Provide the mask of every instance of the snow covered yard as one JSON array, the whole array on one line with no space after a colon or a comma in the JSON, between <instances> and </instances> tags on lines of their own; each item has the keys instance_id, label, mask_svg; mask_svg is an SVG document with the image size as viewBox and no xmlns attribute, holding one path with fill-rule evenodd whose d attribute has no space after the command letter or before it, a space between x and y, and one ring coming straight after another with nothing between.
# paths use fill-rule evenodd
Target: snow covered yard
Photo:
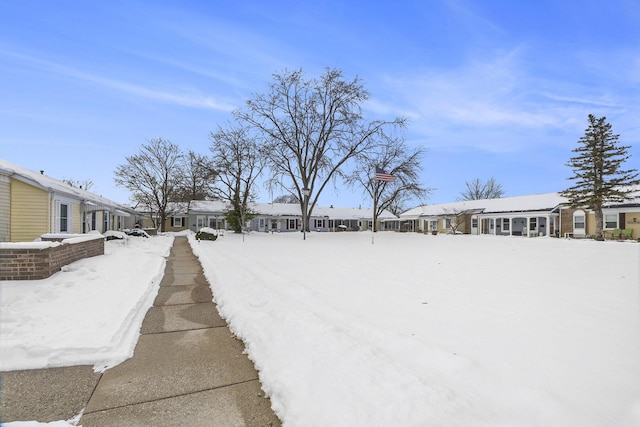
<instances>
[{"instance_id":1,"label":"snow covered yard","mask_svg":"<svg viewBox=\"0 0 640 427\"><path fill-rule=\"evenodd\" d=\"M105 255L80 260L66 266L59 272L44 280L26 281L3 281L0 285L0 371L91 364L100 369L120 363L131 356L139 335L139 329L147 310L152 304L162 277L167 256L173 241L173 236L161 236L148 239L139 237L105 242Z\"/></svg>"},{"instance_id":2,"label":"snow covered yard","mask_svg":"<svg viewBox=\"0 0 640 427\"><path fill-rule=\"evenodd\" d=\"M400 234L378 232L372 245L370 233L310 233L304 242L300 233L238 236L229 234L214 242L199 242L189 237L210 281L220 311L246 346L260 373L261 380L285 426L636 426L640 421L640 244L629 242L603 242L540 238Z\"/></svg>"},{"instance_id":3,"label":"snow covered yard","mask_svg":"<svg viewBox=\"0 0 640 427\"><path fill-rule=\"evenodd\" d=\"M640 244L629 242L603 242L540 238L377 233L372 246L370 233L309 233L305 242L300 234L251 234L244 237L229 233L215 241L190 241L211 283L219 309L237 335L244 340L277 413L287 427L312 426L640 426ZM143 317L155 298L173 236L106 242L106 255L75 262L47 280L0 283L0 369L21 369L94 363L98 370L131 357ZM8 424L35 427L35 422Z\"/></svg>"}]
</instances>

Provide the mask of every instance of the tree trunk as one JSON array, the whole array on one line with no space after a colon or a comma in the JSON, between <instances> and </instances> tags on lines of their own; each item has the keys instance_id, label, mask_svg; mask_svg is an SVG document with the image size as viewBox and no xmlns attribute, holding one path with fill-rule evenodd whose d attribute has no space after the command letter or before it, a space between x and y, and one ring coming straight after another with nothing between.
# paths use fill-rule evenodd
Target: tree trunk
<instances>
[{"instance_id":1,"label":"tree trunk","mask_svg":"<svg viewBox=\"0 0 640 427\"><path fill-rule=\"evenodd\" d=\"M601 206L596 206L594 210L595 212L595 240L602 241L604 240L603 233L602 234L603 228L603 211Z\"/></svg>"}]
</instances>

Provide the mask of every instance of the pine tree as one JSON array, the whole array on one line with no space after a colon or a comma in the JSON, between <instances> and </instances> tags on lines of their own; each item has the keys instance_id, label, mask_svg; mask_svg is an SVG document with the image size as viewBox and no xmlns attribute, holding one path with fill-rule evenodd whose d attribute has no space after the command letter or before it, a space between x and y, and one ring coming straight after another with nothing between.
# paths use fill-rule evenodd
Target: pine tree
<instances>
[{"instance_id":1,"label":"pine tree","mask_svg":"<svg viewBox=\"0 0 640 427\"><path fill-rule=\"evenodd\" d=\"M619 134L613 134L611 124L606 122L606 117L597 118L591 113L588 117L589 125L585 131L585 135L579 139L579 147L571 151L576 154L566 165L573 169L574 175L568 179L575 181L574 185L561 192L562 196L567 197L572 207L584 207L594 210L596 222L595 238L602 241L603 217L603 206L609 203L620 203L629 199L630 193L638 189L632 188L640 183L639 174L635 169L623 170L621 165L631 157L627 151L630 147L618 145Z\"/></svg>"}]
</instances>

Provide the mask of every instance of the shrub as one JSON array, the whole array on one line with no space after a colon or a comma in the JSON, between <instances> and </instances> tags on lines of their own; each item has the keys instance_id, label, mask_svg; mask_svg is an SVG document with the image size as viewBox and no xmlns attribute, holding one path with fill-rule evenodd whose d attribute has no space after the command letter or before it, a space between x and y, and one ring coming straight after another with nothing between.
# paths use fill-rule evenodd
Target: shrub
<instances>
[{"instance_id":1,"label":"shrub","mask_svg":"<svg viewBox=\"0 0 640 427\"><path fill-rule=\"evenodd\" d=\"M110 230L103 233L106 239L106 241L117 240L125 240L128 236L123 232L111 230Z\"/></svg>"},{"instance_id":2,"label":"shrub","mask_svg":"<svg viewBox=\"0 0 640 427\"><path fill-rule=\"evenodd\" d=\"M150 236L143 230L138 228L133 228L135 229L131 229L125 230L125 233L130 236L144 237L147 238Z\"/></svg>"},{"instance_id":3,"label":"shrub","mask_svg":"<svg viewBox=\"0 0 640 427\"><path fill-rule=\"evenodd\" d=\"M201 241L199 240L204 240L215 241L218 237L216 233L201 230L196 233L196 240Z\"/></svg>"}]
</instances>

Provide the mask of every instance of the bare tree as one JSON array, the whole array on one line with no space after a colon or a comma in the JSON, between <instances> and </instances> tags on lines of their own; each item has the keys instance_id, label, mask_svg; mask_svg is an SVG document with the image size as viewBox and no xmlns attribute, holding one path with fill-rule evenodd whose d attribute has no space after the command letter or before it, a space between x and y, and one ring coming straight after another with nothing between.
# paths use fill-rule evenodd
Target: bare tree
<instances>
[{"instance_id":1,"label":"bare tree","mask_svg":"<svg viewBox=\"0 0 640 427\"><path fill-rule=\"evenodd\" d=\"M166 219L173 214L170 203L176 200L179 193L183 172L182 167L183 155L179 147L168 140L156 138L141 146L138 154L126 158L126 163L118 166L115 172L115 184L132 192L131 200L138 205L150 209L152 223L157 226L153 213L157 212L160 222L160 230L164 231Z\"/></svg>"},{"instance_id":2,"label":"bare tree","mask_svg":"<svg viewBox=\"0 0 640 427\"><path fill-rule=\"evenodd\" d=\"M276 197L273 201L273 203L297 204L299 204L300 200L295 196L291 194L286 194L288 195L283 195Z\"/></svg>"},{"instance_id":3,"label":"bare tree","mask_svg":"<svg viewBox=\"0 0 640 427\"><path fill-rule=\"evenodd\" d=\"M178 200L184 202L189 202L193 200L211 200L216 198L216 192L214 187L214 183L216 178L216 173L213 160L204 155L189 151L184 158L183 175L182 179L183 183L178 194Z\"/></svg>"},{"instance_id":4,"label":"bare tree","mask_svg":"<svg viewBox=\"0 0 640 427\"><path fill-rule=\"evenodd\" d=\"M377 231L377 218L386 209L399 211L411 201L423 202L431 190L419 184L419 173L422 169L421 162L424 155L424 148L419 146L411 150L402 139L394 138L388 138L371 151L359 155L356 160L354 170L346 179L347 184L353 187L359 187L373 200L373 232ZM380 168L393 176L393 181L386 181L376 180L375 175L376 168Z\"/></svg>"},{"instance_id":5,"label":"bare tree","mask_svg":"<svg viewBox=\"0 0 640 427\"><path fill-rule=\"evenodd\" d=\"M467 211L463 210L455 209L447 209L442 216L446 221L449 229L452 234L459 234L459 229L465 224L466 220L466 215Z\"/></svg>"},{"instance_id":6,"label":"bare tree","mask_svg":"<svg viewBox=\"0 0 640 427\"><path fill-rule=\"evenodd\" d=\"M458 200L478 200L498 198L502 197L505 193L505 192L501 184L497 183L495 179L492 177L484 183L479 177L471 181L465 181L466 189L460 193Z\"/></svg>"},{"instance_id":7,"label":"bare tree","mask_svg":"<svg viewBox=\"0 0 640 427\"><path fill-rule=\"evenodd\" d=\"M375 137L382 134L389 127L404 126L404 119L367 121L362 117L361 105L369 96L358 78L348 81L344 80L342 72L335 69L326 69L325 73L317 79L306 80L301 69L275 76L268 93L255 95L247 104L246 110L235 112L237 118L244 121L258 131L266 144L265 155L271 172L266 184L272 189L279 188L291 193L300 200L302 216L305 220L303 226L308 230L309 219L323 189L337 177L341 175L343 166L348 160L370 149L375 141Z\"/></svg>"},{"instance_id":8,"label":"bare tree","mask_svg":"<svg viewBox=\"0 0 640 427\"><path fill-rule=\"evenodd\" d=\"M236 233L241 233L246 220L250 219L251 214L249 203L255 199L254 186L264 167L263 156L261 146L248 127L230 125L227 129L219 127L215 133L211 133L210 137L212 142L210 148L213 154L213 163L217 174L222 185L219 191L223 198L229 201L232 207L227 214L227 220Z\"/></svg>"},{"instance_id":9,"label":"bare tree","mask_svg":"<svg viewBox=\"0 0 640 427\"><path fill-rule=\"evenodd\" d=\"M70 178L66 178L62 180L62 181L70 185L70 186L86 190L87 191L92 191L90 190L94 187L94 183L93 181L88 179L84 180L78 180Z\"/></svg>"}]
</instances>

